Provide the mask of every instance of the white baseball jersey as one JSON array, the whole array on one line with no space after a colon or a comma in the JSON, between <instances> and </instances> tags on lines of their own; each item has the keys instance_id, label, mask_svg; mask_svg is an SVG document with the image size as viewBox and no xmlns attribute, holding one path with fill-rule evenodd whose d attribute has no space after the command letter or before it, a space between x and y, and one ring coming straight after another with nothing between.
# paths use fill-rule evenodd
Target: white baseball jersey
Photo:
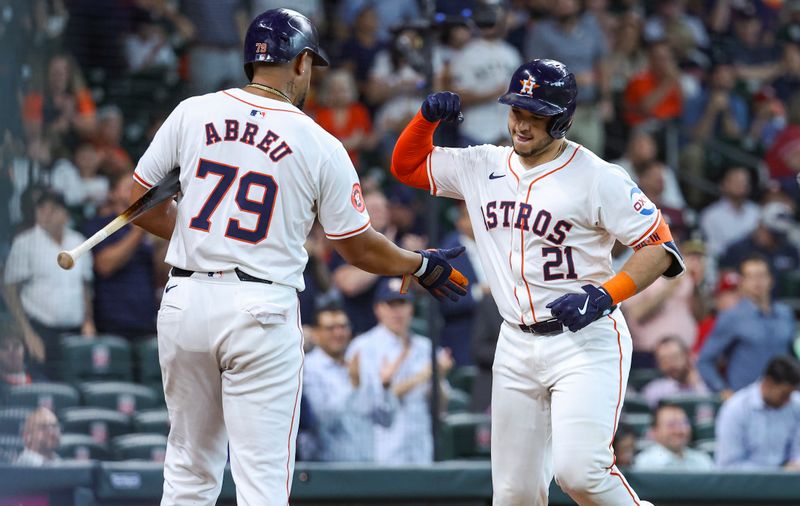
<instances>
[{"instance_id":1,"label":"white baseball jersey","mask_svg":"<svg viewBox=\"0 0 800 506\"><path fill-rule=\"evenodd\" d=\"M303 290L302 275L307 259L304 243L317 215L328 239L344 239L361 233L369 227L369 221L356 172L342 144L297 108L285 102L255 95L239 89L230 89L187 99L179 104L161 127L135 169L134 179L146 187L152 186L174 168L179 166L182 196L178 206L177 220L165 261L172 266L195 271L229 271L238 267L248 274Z\"/></svg>"},{"instance_id":2,"label":"white baseball jersey","mask_svg":"<svg viewBox=\"0 0 800 506\"><path fill-rule=\"evenodd\" d=\"M660 212L633 182L624 170L601 159L578 144L568 141L565 151L554 160L526 171L512 148L484 145L461 149L435 147L428 159L428 175L432 194L465 200L470 216L482 264L501 314L507 322L530 324L550 318L550 310L544 306L558 297L569 292L581 293L581 286L587 283L598 285L612 277L611 252L615 239L633 248L647 239L658 227L661 221Z\"/></svg>"}]
</instances>

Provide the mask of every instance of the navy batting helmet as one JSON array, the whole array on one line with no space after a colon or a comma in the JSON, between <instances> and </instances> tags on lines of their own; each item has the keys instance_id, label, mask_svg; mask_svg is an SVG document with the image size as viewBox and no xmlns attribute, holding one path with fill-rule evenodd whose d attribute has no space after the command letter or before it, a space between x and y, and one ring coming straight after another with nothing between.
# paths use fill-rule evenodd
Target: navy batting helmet
<instances>
[{"instance_id":1,"label":"navy batting helmet","mask_svg":"<svg viewBox=\"0 0 800 506\"><path fill-rule=\"evenodd\" d=\"M313 55L313 65L322 66L327 66L328 62L321 53L316 29L310 20L305 16L291 9L281 8L266 11L255 18L250 25L245 36L244 49L244 68L249 81L253 78L253 63L257 62L274 63L285 63L291 61L303 51L310 51Z\"/></svg>"},{"instance_id":2,"label":"navy batting helmet","mask_svg":"<svg viewBox=\"0 0 800 506\"><path fill-rule=\"evenodd\" d=\"M497 100L501 103L529 111L537 115L552 118L548 127L548 133L553 138L563 138L572 124L572 118L576 108L577 88L575 77L564 64L554 60L544 59L535 59L520 66L513 74L509 84L508 91Z\"/></svg>"}]
</instances>

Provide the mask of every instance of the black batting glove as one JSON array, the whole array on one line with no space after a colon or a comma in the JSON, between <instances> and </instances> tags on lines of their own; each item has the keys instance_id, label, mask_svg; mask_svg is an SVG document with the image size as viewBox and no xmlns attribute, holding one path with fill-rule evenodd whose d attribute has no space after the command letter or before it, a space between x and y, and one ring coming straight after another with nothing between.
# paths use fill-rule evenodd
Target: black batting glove
<instances>
[{"instance_id":1,"label":"black batting glove","mask_svg":"<svg viewBox=\"0 0 800 506\"><path fill-rule=\"evenodd\" d=\"M419 269L414 275L419 284L439 300L444 300L446 297L454 301L467 294L468 281L462 273L450 265L449 260L458 256L464 252L466 248L462 247L443 249L416 250L423 258Z\"/></svg>"},{"instance_id":2,"label":"black batting glove","mask_svg":"<svg viewBox=\"0 0 800 506\"><path fill-rule=\"evenodd\" d=\"M430 93L421 106L421 111L423 116L427 121L436 122L441 120L451 122L455 121L459 122L463 121L463 116L461 113L461 103L459 95L448 91Z\"/></svg>"},{"instance_id":3,"label":"black batting glove","mask_svg":"<svg viewBox=\"0 0 800 506\"><path fill-rule=\"evenodd\" d=\"M600 317L609 313L613 303L612 298L604 288L588 284L581 287L586 294L572 293L564 295L546 305L551 311L552 316L560 322L572 332L576 332L590 324Z\"/></svg>"}]
</instances>

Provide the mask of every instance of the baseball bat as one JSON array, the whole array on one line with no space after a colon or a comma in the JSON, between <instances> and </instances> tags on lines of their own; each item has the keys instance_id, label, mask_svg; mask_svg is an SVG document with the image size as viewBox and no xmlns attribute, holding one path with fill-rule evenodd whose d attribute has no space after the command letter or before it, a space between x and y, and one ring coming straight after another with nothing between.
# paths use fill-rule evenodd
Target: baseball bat
<instances>
[{"instance_id":1,"label":"baseball bat","mask_svg":"<svg viewBox=\"0 0 800 506\"><path fill-rule=\"evenodd\" d=\"M112 234L146 212L160 204L177 193L180 189L180 168L175 168L112 221L77 247L67 251L61 251L57 258L58 265L63 269L68 270L73 268L77 259Z\"/></svg>"}]
</instances>

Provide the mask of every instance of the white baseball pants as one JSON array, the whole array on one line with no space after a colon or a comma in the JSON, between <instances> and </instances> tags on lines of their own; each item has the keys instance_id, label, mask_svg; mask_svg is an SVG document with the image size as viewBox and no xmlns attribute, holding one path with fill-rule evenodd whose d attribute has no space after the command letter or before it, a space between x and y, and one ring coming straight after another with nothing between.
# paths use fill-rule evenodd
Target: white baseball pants
<instances>
[{"instance_id":1,"label":"white baseball pants","mask_svg":"<svg viewBox=\"0 0 800 506\"><path fill-rule=\"evenodd\" d=\"M214 506L220 491L229 442L231 468L236 486L237 502L240 506L287 506L292 479L301 390L303 352L296 291L284 285L240 281L233 271L213 274L198 273L186 278L172 277L167 285L158 316L159 356L171 426L165 462L162 506Z\"/></svg>"},{"instance_id":2,"label":"white baseball pants","mask_svg":"<svg viewBox=\"0 0 800 506\"><path fill-rule=\"evenodd\" d=\"M560 487L580 505L639 506L641 501L616 467L611 443L618 424L628 377L632 347L629 331L619 310L576 333L568 331L551 337L529 334L506 322L501 326L493 369L491 450L494 506L547 506L549 484L554 476Z\"/></svg>"}]
</instances>

